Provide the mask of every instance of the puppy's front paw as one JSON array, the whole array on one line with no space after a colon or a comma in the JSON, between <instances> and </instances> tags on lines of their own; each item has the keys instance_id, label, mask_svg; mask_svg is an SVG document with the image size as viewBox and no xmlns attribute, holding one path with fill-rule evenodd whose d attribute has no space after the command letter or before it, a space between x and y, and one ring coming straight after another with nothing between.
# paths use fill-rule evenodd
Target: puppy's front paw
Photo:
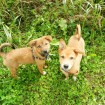
<instances>
[{"instance_id":1,"label":"puppy's front paw","mask_svg":"<svg viewBox=\"0 0 105 105\"><path fill-rule=\"evenodd\" d=\"M44 68L48 68L47 64L46 66L45 64Z\"/></svg>"},{"instance_id":2,"label":"puppy's front paw","mask_svg":"<svg viewBox=\"0 0 105 105\"><path fill-rule=\"evenodd\" d=\"M75 76L73 76L73 80L76 81L77 79L77 77Z\"/></svg>"},{"instance_id":3,"label":"puppy's front paw","mask_svg":"<svg viewBox=\"0 0 105 105\"><path fill-rule=\"evenodd\" d=\"M43 71L43 75L46 75L46 73L47 72Z\"/></svg>"},{"instance_id":4,"label":"puppy's front paw","mask_svg":"<svg viewBox=\"0 0 105 105\"><path fill-rule=\"evenodd\" d=\"M70 78L65 78L65 81L69 79Z\"/></svg>"}]
</instances>

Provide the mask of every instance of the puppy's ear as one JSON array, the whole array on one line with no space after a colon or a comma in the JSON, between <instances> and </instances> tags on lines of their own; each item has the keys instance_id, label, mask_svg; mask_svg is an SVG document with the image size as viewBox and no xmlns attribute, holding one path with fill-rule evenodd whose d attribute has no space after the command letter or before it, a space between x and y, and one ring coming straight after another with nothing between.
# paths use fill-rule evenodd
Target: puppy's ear
<instances>
[{"instance_id":1,"label":"puppy's ear","mask_svg":"<svg viewBox=\"0 0 105 105\"><path fill-rule=\"evenodd\" d=\"M77 56L78 53L84 55L82 56L86 56L85 52L78 49L74 49L74 51L76 54Z\"/></svg>"},{"instance_id":2,"label":"puppy's ear","mask_svg":"<svg viewBox=\"0 0 105 105\"><path fill-rule=\"evenodd\" d=\"M50 42L52 41L52 36L48 35L49 36L44 36L44 38Z\"/></svg>"},{"instance_id":3,"label":"puppy's ear","mask_svg":"<svg viewBox=\"0 0 105 105\"><path fill-rule=\"evenodd\" d=\"M37 40L32 40L29 42L29 46L32 46L30 47L35 46L36 46Z\"/></svg>"},{"instance_id":4,"label":"puppy's ear","mask_svg":"<svg viewBox=\"0 0 105 105\"><path fill-rule=\"evenodd\" d=\"M59 52L66 48L66 44L64 40L62 39L60 39L59 46Z\"/></svg>"}]
</instances>

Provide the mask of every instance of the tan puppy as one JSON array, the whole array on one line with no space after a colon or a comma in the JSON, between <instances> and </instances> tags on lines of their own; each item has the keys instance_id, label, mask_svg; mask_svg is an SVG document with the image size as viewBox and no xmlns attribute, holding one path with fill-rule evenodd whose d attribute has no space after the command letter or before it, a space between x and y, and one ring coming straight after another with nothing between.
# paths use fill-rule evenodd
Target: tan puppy
<instances>
[{"instance_id":1,"label":"tan puppy","mask_svg":"<svg viewBox=\"0 0 105 105\"><path fill-rule=\"evenodd\" d=\"M7 53L5 53L1 52L1 49L5 46L11 46L9 43L5 43L0 46L0 56L4 57L3 58L3 64L9 68L11 73L12 78L13 77L16 77L16 70L20 64L31 64L36 63L39 70L41 74L45 75L46 73L47 72L43 71L43 66L45 65L45 61L48 55L50 48L50 41L52 41L52 37L50 36L43 36L43 37L33 40L29 42L30 47L20 48L13 50Z\"/></svg>"},{"instance_id":2,"label":"tan puppy","mask_svg":"<svg viewBox=\"0 0 105 105\"><path fill-rule=\"evenodd\" d=\"M85 44L83 38L81 36L81 29L80 25L77 25L77 29L76 30L75 35L72 36L69 40L68 45L66 45L65 41L62 39L61 39L59 44L59 48L58 53L59 51L60 65L60 69L66 77L67 80L69 76L69 74L73 74L73 76L74 74L73 79L76 80L76 75L78 75L80 67L80 63L83 55L85 55Z\"/></svg>"}]
</instances>

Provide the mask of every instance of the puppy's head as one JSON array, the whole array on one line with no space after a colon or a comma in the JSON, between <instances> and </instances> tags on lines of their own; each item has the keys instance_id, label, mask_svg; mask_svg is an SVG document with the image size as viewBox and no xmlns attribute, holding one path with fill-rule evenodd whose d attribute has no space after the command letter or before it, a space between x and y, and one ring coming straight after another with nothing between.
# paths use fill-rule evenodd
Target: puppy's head
<instances>
[{"instance_id":1,"label":"puppy's head","mask_svg":"<svg viewBox=\"0 0 105 105\"><path fill-rule=\"evenodd\" d=\"M36 50L41 56L46 57L47 57L50 49L50 42L52 41L52 37L48 35L49 36L44 36L40 38L30 41L29 44L31 47L35 47Z\"/></svg>"},{"instance_id":2,"label":"puppy's head","mask_svg":"<svg viewBox=\"0 0 105 105\"><path fill-rule=\"evenodd\" d=\"M59 55L60 65L62 69L62 70L67 71L71 69L75 62L75 60L78 54L85 54L83 52L77 49L71 48L66 45L65 41L61 39L59 43L59 51L58 49Z\"/></svg>"}]
</instances>

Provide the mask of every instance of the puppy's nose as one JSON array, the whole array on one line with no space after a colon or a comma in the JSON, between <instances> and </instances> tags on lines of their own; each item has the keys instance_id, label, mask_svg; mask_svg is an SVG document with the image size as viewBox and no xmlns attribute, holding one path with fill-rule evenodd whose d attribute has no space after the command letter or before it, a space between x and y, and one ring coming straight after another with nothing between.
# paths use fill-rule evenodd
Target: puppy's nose
<instances>
[{"instance_id":1,"label":"puppy's nose","mask_svg":"<svg viewBox=\"0 0 105 105\"><path fill-rule=\"evenodd\" d=\"M44 50L43 53L47 53L47 50Z\"/></svg>"},{"instance_id":2,"label":"puppy's nose","mask_svg":"<svg viewBox=\"0 0 105 105\"><path fill-rule=\"evenodd\" d=\"M64 67L66 70L68 67L68 65L65 64Z\"/></svg>"}]
</instances>

